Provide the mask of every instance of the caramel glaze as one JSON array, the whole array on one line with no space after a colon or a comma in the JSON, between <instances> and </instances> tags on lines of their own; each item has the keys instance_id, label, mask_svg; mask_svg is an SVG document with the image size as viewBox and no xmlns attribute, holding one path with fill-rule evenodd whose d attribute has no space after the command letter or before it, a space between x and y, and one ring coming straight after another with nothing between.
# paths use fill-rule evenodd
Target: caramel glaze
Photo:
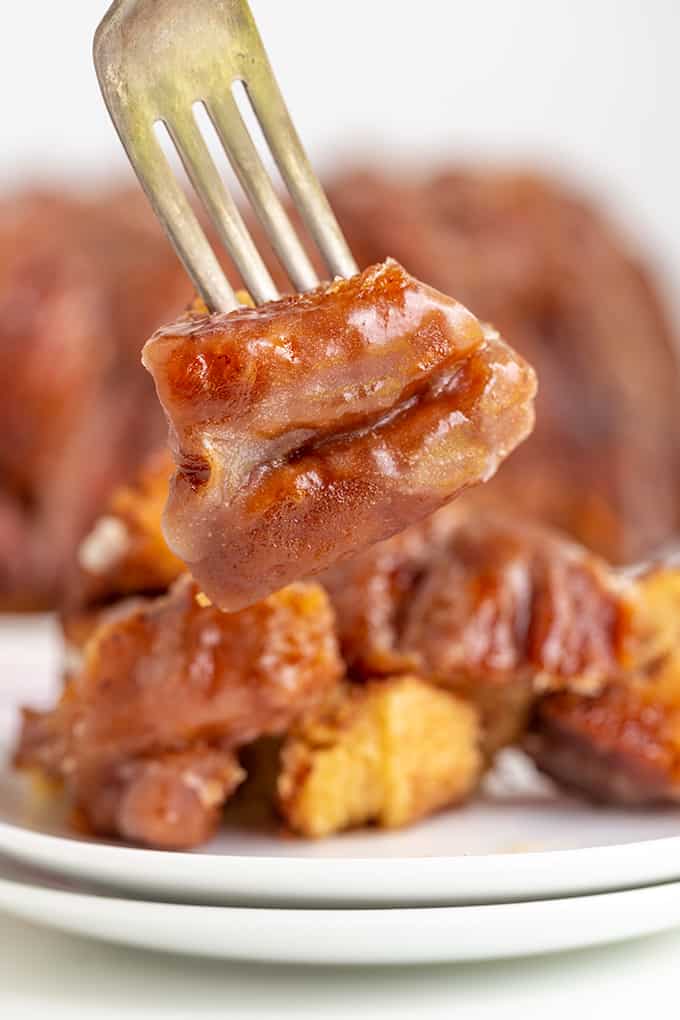
<instances>
[{"instance_id":1,"label":"caramel glaze","mask_svg":"<svg viewBox=\"0 0 680 1020\"><path fill-rule=\"evenodd\" d=\"M413 279L391 259L354 277L256 309L240 309L225 316L195 316L155 334L144 349L144 364L151 371L171 426L171 440L177 464L165 518L165 533L172 550L186 563L207 594L222 609L238 610L297 578L308 576L426 516L469 486L490 478L500 463L532 429L535 374L490 328L484 328L463 306Z\"/></svg>"},{"instance_id":2,"label":"caramel glaze","mask_svg":"<svg viewBox=\"0 0 680 1020\"><path fill-rule=\"evenodd\" d=\"M402 647L416 649L428 673L450 676L464 669L484 680L502 682L528 668L544 686L559 686L563 681L576 678L583 683L590 678L602 680L625 656L632 584L616 576L603 561L566 539L541 527L477 514L454 533L412 600L400 639Z\"/></svg>"},{"instance_id":3,"label":"caramel glaze","mask_svg":"<svg viewBox=\"0 0 680 1020\"><path fill-rule=\"evenodd\" d=\"M143 601L101 623L84 650L84 666L71 677L56 708L49 713L26 712L16 761L20 768L36 768L62 782L95 831L109 832L152 845L190 845L202 841L218 819L220 807L242 777L233 751L259 736L280 734L335 685L344 672L336 644L332 611L323 589L313 584L295 584L238 614L226 614L197 602L198 587L186 576L177 581L166 598ZM186 814L191 823L185 831L171 820Z\"/></svg>"},{"instance_id":4,"label":"caramel glaze","mask_svg":"<svg viewBox=\"0 0 680 1020\"><path fill-rule=\"evenodd\" d=\"M604 676L624 661L633 584L610 569L605 562L554 531L482 511L455 507L442 509L424 524L417 526L320 575L334 603L344 657L354 671L362 675L397 672L409 668L444 677L466 672L485 682L502 682L528 667L546 684L556 685L564 678Z\"/></svg>"}]
</instances>

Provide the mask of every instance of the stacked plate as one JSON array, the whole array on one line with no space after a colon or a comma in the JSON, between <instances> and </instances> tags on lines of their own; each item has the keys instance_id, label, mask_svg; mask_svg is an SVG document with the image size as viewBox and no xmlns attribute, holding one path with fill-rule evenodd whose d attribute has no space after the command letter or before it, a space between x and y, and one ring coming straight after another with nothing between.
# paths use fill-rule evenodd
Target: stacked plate
<instances>
[{"instance_id":1,"label":"stacked plate","mask_svg":"<svg viewBox=\"0 0 680 1020\"><path fill-rule=\"evenodd\" d=\"M54 803L38 804L12 771L7 757L14 737L19 704L44 704L53 698L57 638L50 621L5 621L0 632L0 739L5 749L0 759L0 908L27 920L98 938L163 950L224 958L313 963L392 964L505 957L593 945L680 926L680 819L680 811L630 812L592 807L553 791L518 754L507 754L477 802L400 833L361 832L318 843L290 840L276 833L225 828L211 845L191 854L150 851L79 838L69 830Z\"/></svg>"}]
</instances>

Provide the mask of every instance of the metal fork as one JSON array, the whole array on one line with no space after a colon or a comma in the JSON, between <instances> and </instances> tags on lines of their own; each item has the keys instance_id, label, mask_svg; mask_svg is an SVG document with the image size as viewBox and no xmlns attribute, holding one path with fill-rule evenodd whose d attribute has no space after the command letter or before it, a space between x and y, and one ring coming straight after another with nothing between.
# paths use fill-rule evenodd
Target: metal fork
<instances>
[{"instance_id":1,"label":"metal fork","mask_svg":"<svg viewBox=\"0 0 680 1020\"><path fill-rule=\"evenodd\" d=\"M99 27L94 42L95 66L106 105L143 188L203 300L211 310L225 312L237 307L236 297L199 222L162 149L155 126L164 123L190 179L256 305L279 297L277 289L213 160L195 115L196 104L203 104L232 165L295 289L303 292L318 285L318 277L263 164L233 95L233 83L242 81L277 166L293 200L324 259L331 276L350 276L358 270L336 219L301 144L277 84L247 0L115 0Z\"/></svg>"}]
</instances>

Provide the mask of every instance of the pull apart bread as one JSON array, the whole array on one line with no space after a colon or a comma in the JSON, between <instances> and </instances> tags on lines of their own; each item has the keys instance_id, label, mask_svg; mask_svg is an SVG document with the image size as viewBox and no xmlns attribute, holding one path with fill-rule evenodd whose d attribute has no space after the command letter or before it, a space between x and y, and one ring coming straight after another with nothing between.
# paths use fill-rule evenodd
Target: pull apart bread
<instances>
[{"instance_id":1,"label":"pull apart bread","mask_svg":"<svg viewBox=\"0 0 680 1020\"><path fill-rule=\"evenodd\" d=\"M78 651L62 701L52 713L26 715L17 761L20 766L61 780L91 829L154 846L187 846L202 843L217 825L221 806L248 774L232 802L247 807L258 799L274 807L290 831L316 838L360 824L402 826L472 795L500 747L534 738L545 710L564 691L584 705L596 704L613 680L623 688L643 665L658 662L680 638L670 595L680 576L671 569L638 580L619 573L585 550L549 530L454 505L319 576L319 584L296 584L239 613L226 614L209 605L186 575L175 581L169 595L130 601L130 565L141 550L147 555L136 561L148 590L163 587L169 562L148 553L161 542L159 485L162 462L152 461L148 479L114 496L105 516L127 539L108 560L95 597L111 595L111 605L84 603L73 619L87 619L88 627L65 627Z\"/></svg>"},{"instance_id":2,"label":"pull apart bread","mask_svg":"<svg viewBox=\"0 0 680 1020\"><path fill-rule=\"evenodd\" d=\"M162 503L173 466L166 456L153 458L137 481L118 489L81 547L63 626L76 648L61 701L51 713L26 712L16 764L60 781L89 829L154 847L190 847L209 839L226 804L264 798L292 832L315 838L367 823L385 827L402 826L472 795L500 747L518 743L556 780L608 800L680 800L680 571L667 564L636 577L621 573L558 533L458 503L426 516L464 487L487 477L530 427L533 372L460 306L415 282L392 262L305 296L217 317L195 314L149 341L145 354L170 417L177 468L167 514L171 553L161 534ZM316 572L318 581L280 584ZM183 573L189 560L197 580Z\"/></svg>"},{"instance_id":3,"label":"pull apart bread","mask_svg":"<svg viewBox=\"0 0 680 1020\"><path fill-rule=\"evenodd\" d=\"M534 371L504 343L493 329L481 325L462 305L412 278L390 259L354 277L256 308L240 308L227 315L193 315L156 333L144 348L143 361L152 374L171 427L171 444L177 465L165 518L165 533L172 551L185 562L209 598L222 609L236 611L299 578L313 574L429 514L470 486L490 479L503 459L531 432L536 385Z\"/></svg>"}]
</instances>

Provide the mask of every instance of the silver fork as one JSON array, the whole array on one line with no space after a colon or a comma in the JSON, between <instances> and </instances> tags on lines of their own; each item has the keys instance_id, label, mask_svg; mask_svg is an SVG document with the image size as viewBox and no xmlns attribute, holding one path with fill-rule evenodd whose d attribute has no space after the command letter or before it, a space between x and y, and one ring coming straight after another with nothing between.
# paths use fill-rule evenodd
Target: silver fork
<instances>
[{"instance_id":1,"label":"silver fork","mask_svg":"<svg viewBox=\"0 0 680 1020\"><path fill-rule=\"evenodd\" d=\"M215 164L195 116L195 104L203 104L232 165L295 289L303 292L318 285L318 277L263 164L233 95L233 83L242 81L277 166L293 200L322 255L331 276L350 276L358 270L336 219L301 144L277 84L247 0L115 0L99 27L94 42L94 60L104 99L121 140L144 189L200 295L211 310L225 312L237 306L235 295L157 137L156 123L164 123L190 179L256 305L279 297L272 279Z\"/></svg>"}]
</instances>

